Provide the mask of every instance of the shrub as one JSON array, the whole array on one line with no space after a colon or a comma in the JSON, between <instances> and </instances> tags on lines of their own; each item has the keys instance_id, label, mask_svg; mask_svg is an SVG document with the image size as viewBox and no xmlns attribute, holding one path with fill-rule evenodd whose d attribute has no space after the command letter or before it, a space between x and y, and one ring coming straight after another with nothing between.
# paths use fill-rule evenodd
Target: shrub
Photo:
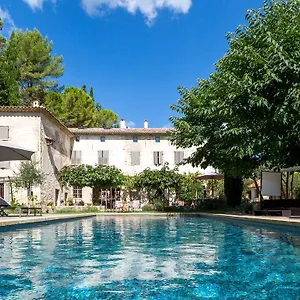
<instances>
[{"instance_id":1,"label":"shrub","mask_svg":"<svg viewBox=\"0 0 300 300\"><path fill-rule=\"evenodd\" d=\"M142 207L142 211L147 211L145 212L150 211L154 211L155 209L154 205L150 204L147 204Z\"/></svg>"}]
</instances>

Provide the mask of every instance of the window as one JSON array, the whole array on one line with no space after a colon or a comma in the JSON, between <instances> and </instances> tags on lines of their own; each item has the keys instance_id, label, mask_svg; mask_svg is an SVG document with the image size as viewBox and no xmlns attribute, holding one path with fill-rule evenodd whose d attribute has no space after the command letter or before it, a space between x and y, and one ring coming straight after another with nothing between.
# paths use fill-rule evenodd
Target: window
<instances>
[{"instance_id":1,"label":"window","mask_svg":"<svg viewBox=\"0 0 300 300\"><path fill-rule=\"evenodd\" d=\"M73 198L78 199L82 199L82 188L77 187L73 187Z\"/></svg>"},{"instance_id":2,"label":"window","mask_svg":"<svg viewBox=\"0 0 300 300\"><path fill-rule=\"evenodd\" d=\"M10 167L10 162L8 161L3 161L1 162L0 163L0 169L9 169Z\"/></svg>"},{"instance_id":3,"label":"window","mask_svg":"<svg viewBox=\"0 0 300 300\"><path fill-rule=\"evenodd\" d=\"M153 152L154 165L159 166L157 165L162 165L163 163L163 152L159 151L154 151L156 152Z\"/></svg>"},{"instance_id":4,"label":"window","mask_svg":"<svg viewBox=\"0 0 300 300\"><path fill-rule=\"evenodd\" d=\"M8 140L9 138L9 127L7 126L0 126L0 139L3 140Z\"/></svg>"},{"instance_id":5,"label":"window","mask_svg":"<svg viewBox=\"0 0 300 300\"><path fill-rule=\"evenodd\" d=\"M160 143L160 137L155 137L155 141L156 143Z\"/></svg>"},{"instance_id":6,"label":"window","mask_svg":"<svg viewBox=\"0 0 300 300\"><path fill-rule=\"evenodd\" d=\"M138 142L138 138L137 137L133 137L133 142Z\"/></svg>"},{"instance_id":7,"label":"window","mask_svg":"<svg viewBox=\"0 0 300 300\"><path fill-rule=\"evenodd\" d=\"M81 151L74 151L72 152L71 163L74 165L80 165L81 163Z\"/></svg>"},{"instance_id":8,"label":"window","mask_svg":"<svg viewBox=\"0 0 300 300\"><path fill-rule=\"evenodd\" d=\"M79 142L80 140L80 136L76 136L75 138L76 142Z\"/></svg>"},{"instance_id":9,"label":"window","mask_svg":"<svg viewBox=\"0 0 300 300\"><path fill-rule=\"evenodd\" d=\"M100 141L103 142L105 142L105 137L103 135L101 138L100 136Z\"/></svg>"},{"instance_id":10,"label":"window","mask_svg":"<svg viewBox=\"0 0 300 300\"><path fill-rule=\"evenodd\" d=\"M176 165L182 162L184 158L184 152L182 151L175 151L174 154L174 162Z\"/></svg>"},{"instance_id":11,"label":"window","mask_svg":"<svg viewBox=\"0 0 300 300\"><path fill-rule=\"evenodd\" d=\"M134 166L136 165L140 165L140 152L138 151L132 151L131 154L131 165Z\"/></svg>"},{"instance_id":12,"label":"window","mask_svg":"<svg viewBox=\"0 0 300 300\"><path fill-rule=\"evenodd\" d=\"M101 165L108 165L109 163L109 151L107 150L102 150L98 151L98 164Z\"/></svg>"}]
</instances>

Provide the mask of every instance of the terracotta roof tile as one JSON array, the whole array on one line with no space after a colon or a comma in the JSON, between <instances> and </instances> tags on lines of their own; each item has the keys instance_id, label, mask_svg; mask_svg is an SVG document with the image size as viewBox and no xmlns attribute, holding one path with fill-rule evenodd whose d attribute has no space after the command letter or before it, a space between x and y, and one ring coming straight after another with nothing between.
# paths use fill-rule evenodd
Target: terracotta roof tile
<instances>
[{"instance_id":1,"label":"terracotta roof tile","mask_svg":"<svg viewBox=\"0 0 300 300\"><path fill-rule=\"evenodd\" d=\"M153 135L157 134L162 135L168 135L168 133L173 129L171 128L125 128L127 129L117 128L106 129L102 128L86 128L82 129L76 128L69 128L70 131L75 135L135 135Z\"/></svg>"}]
</instances>

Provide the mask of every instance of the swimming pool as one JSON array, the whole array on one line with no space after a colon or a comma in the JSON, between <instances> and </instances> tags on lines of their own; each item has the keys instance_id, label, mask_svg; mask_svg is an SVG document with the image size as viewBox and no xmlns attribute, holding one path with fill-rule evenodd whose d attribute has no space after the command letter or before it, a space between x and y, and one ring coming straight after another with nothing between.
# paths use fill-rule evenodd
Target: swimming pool
<instances>
[{"instance_id":1,"label":"swimming pool","mask_svg":"<svg viewBox=\"0 0 300 300\"><path fill-rule=\"evenodd\" d=\"M240 223L227 222L215 219L185 216L172 218L139 216L120 216L114 217L98 216L93 218L43 225L37 225L0 229L0 299L7 299L227 299L300 299L300 233L290 228L284 229L261 226L251 226Z\"/></svg>"}]
</instances>

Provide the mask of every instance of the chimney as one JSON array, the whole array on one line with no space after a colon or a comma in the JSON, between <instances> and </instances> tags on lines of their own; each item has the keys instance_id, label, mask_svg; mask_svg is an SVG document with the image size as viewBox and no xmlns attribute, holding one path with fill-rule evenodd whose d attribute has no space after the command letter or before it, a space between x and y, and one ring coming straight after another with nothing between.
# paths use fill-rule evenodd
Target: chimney
<instances>
[{"instance_id":1,"label":"chimney","mask_svg":"<svg viewBox=\"0 0 300 300\"><path fill-rule=\"evenodd\" d=\"M33 100L32 103L32 107L40 107L40 100Z\"/></svg>"},{"instance_id":2,"label":"chimney","mask_svg":"<svg viewBox=\"0 0 300 300\"><path fill-rule=\"evenodd\" d=\"M148 120L144 120L144 128L149 128L149 125Z\"/></svg>"},{"instance_id":3,"label":"chimney","mask_svg":"<svg viewBox=\"0 0 300 300\"><path fill-rule=\"evenodd\" d=\"M126 129L126 123L125 119L121 119L120 122L120 128L122 129Z\"/></svg>"}]
</instances>

